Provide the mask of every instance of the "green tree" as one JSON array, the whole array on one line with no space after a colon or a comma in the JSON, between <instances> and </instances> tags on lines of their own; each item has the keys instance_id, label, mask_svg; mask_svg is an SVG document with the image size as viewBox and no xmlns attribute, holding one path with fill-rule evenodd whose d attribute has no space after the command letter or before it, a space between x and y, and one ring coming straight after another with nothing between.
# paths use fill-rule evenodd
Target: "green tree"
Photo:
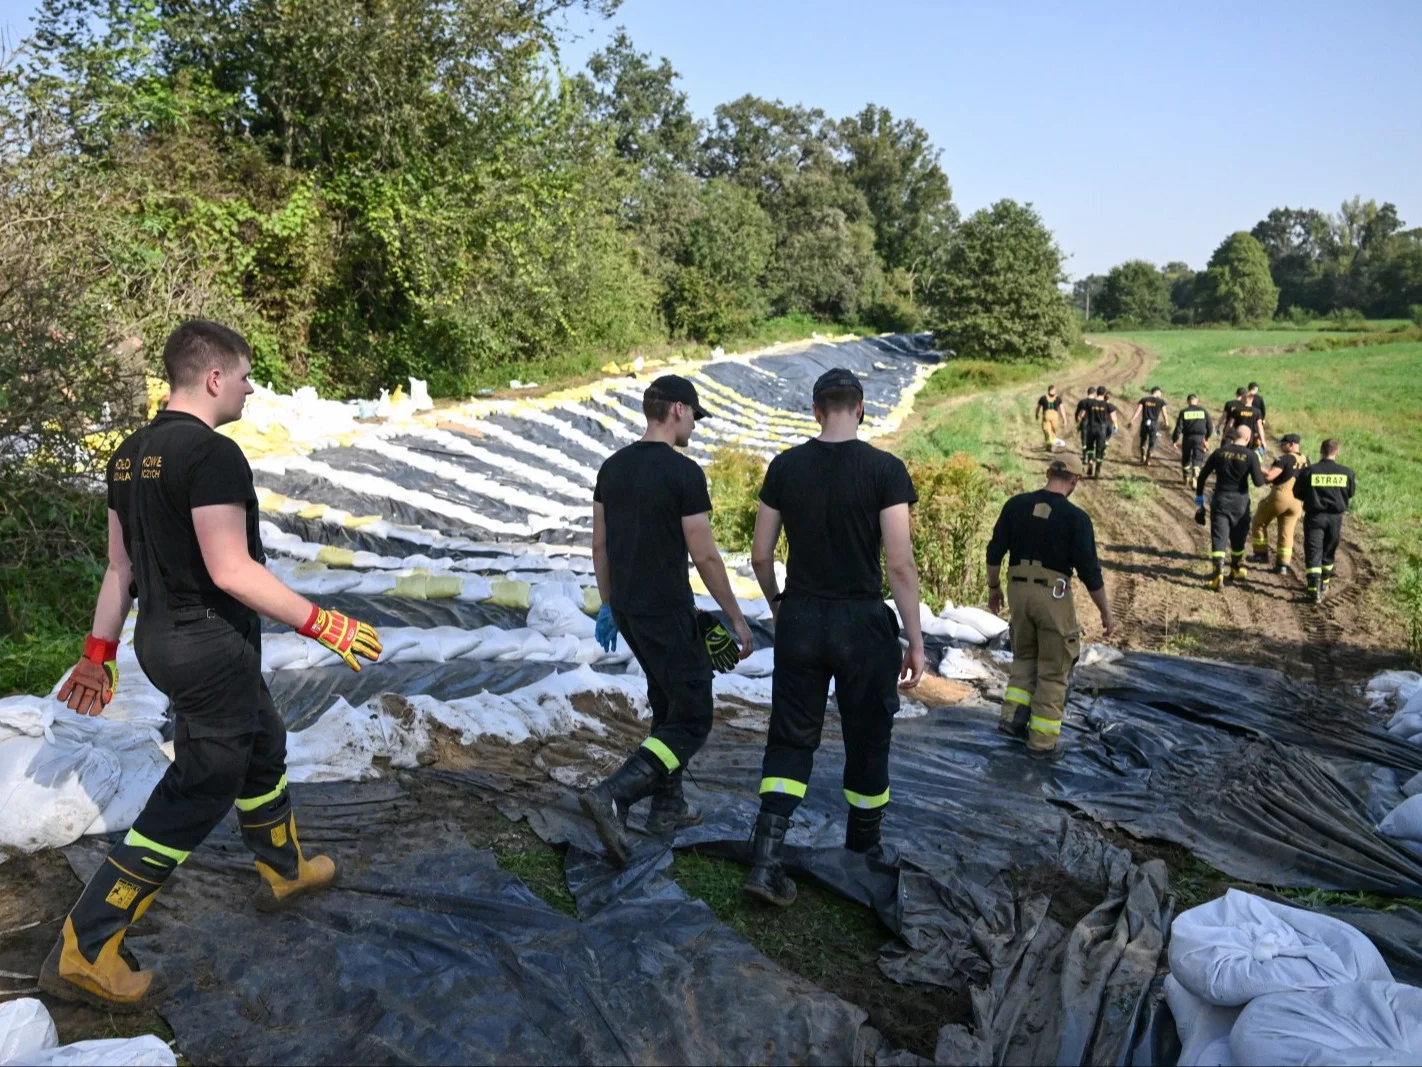
<instances>
[{"instance_id":1,"label":"green tree","mask_svg":"<svg viewBox=\"0 0 1422 1067\"><path fill-rule=\"evenodd\" d=\"M1271 278L1268 259L1260 242L1245 231L1237 231L1225 239L1214 252L1205 271L1197 276L1194 295L1197 312L1204 321L1237 323L1273 317L1278 301L1278 288Z\"/></svg>"},{"instance_id":2,"label":"green tree","mask_svg":"<svg viewBox=\"0 0 1422 1067\"><path fill-rule=\"evenodd\" d=\"M1131 260L1110 269L1097 304L1102 317L1109 321L1124 320L1140 325L1155 326L1169 322L1172 312L1169 286L1163 274L1152 264L1143 260Z\"/></svg>"},{"instance_id":3,"label":"green tree","mask_svg":"<svg viewBox=\"0 0 1422 1067\"><path fill-rule=\"evenodd\" d=\"M1058 287L1065 281L1060 250L1032 206L1004 200L973 214L959 227L942 272L929 297L933 328L939 342L965 357L1017 362L1063 357L1076 331L1068 303Z\"/></svg>"},{"instance_id":4,"label":"green tree","mask_svg":"<svg viewBox=\"0 0 1422 1067\"><path fill-rule=\"evenodd\" d=\"M1316 210L1300 210L1285 207L1274 209L1251 230L1251 235L1261 244L1269 260L1272 279L1279 289L1278 312L1297 306L1323 315L1334 307L1339 248L1331 222L1325 214Z\"/></svg>"},{"instance_id":5,"label":"green tree","mask_svg":"<svg viewBox=\"0 0 1422 1067\"><path fill-rule=\"evenodd\" d=\"M751 192L719 177L706 183L700 194L698 215L689 222L665 299L667 321L675 333L700 340L721 341L745 332L768 311L764 277L771 261L774 239L771 223Z\"/></svg>"},{"instance_id":6,"label":"green tree","mask_svg":"<svg viewBox=\"0 0 1422 1067\"><path fill-rule=\"evenodd\" d=\"M650 53L638 52L624 29L620 27L611 43L588 60L589 78L581 75L575 81L595 116L611 127L614 147L619 156L640 168L649 168L660 173L675 169L690 170L697 161L703 126L691 114L685 93L675 87L679 76L665 56L654 67Z\"/></svg>"}]
</instances>

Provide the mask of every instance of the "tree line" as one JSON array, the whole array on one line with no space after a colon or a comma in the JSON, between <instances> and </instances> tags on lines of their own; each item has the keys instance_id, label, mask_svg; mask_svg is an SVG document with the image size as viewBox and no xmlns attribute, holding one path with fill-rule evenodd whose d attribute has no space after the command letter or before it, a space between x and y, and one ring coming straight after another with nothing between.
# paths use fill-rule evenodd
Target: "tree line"
<instances>
[{"instance_id":1,"label":"tree line","mask_svg":"<svg viewBox=\"0 0 1422 1067\"><path fill-rule=\"evenodd\" d=\"M1300 322L1321 317L1412 318L1422 324L1422 227L1406 228L1394 205L1353 197L1332 214L1313 209L1275 208L1249 231L1236 231L1219 244L1204 270L1196 272L1180 261L1159 268L1145 260L1131 260L1113 267L1107 275L1093 275L1075 282L1072 300L1083 316L1121 325L1155 326L1167 324L1238 323L1284 317Z\"/></svg>"}]
</instances>

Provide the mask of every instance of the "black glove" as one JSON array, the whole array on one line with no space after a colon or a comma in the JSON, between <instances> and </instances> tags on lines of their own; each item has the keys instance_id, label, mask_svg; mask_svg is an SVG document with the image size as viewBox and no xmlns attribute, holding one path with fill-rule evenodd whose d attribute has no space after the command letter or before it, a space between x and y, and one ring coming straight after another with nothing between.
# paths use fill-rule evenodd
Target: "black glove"
<instances>
[{"instance_id":1,"label":"black glove","mask_svg":"<svg viewBox=\"0 0 1422 1067\"><path fill-rule=\"evenodd\" d=\"M714 669L723 673L734 671L739 661L739 645L729 631L711 613L698 611L697 616L697 624L705 644Z\"/></svg>"},{"instance_id":2,"label":"black glove","mask_svg":"<svg viewBox=\"0 0 1422 1067\"><path fill-rule=\"evenodd\" d=\"M1207 525L1206 508L1202 506L1197 509L1194 518L1195 522L1201 526Z\"/></svg>"}]
</instances>

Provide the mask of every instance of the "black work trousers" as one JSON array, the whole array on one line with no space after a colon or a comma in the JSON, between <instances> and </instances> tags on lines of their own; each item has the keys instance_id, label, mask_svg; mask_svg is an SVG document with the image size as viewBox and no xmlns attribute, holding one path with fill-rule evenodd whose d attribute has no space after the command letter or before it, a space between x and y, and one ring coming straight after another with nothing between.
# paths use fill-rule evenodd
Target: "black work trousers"
<instances>
[{"instance_id":1,"label":"black work trousers","mask_svg":"<svg viewBox=\"0 0 1422 1067\"><path fill-rule=\"evenodd\" d=\"M760 789L762 811L789 816L805 796L822 731L831 679L835 686L845 752L843 787L849 805L864 809L882 808L889 800L888 762L893 719L899 708L898 677L902 661L897 622L891 610L880 601L849 601L794 597L783 600L776 625L775 662L772 683L772 707Z\"/></svg>"},{"instance_id":2,"label":"black work trousers","mask_svg":"<svg viewBox=\"0 0 1422 1067\"><path fill-rule=\"evenodd\" d=\"M1088 426L1084 436L1083 460L1100 462L1104 459L1109 439L1109 428L1104 426Z\"/></svg>"},{"instance_id":3,"label":"black work trousers","mask_svg":"<svg viewBox=\"0 0 1422 1067\"><path fill-rule=\"evenodd\" d=\"M1180 442L1181 465L1182 471L1203 467L1206 457L1206 438L1199 435L1185 435Z\"/></svg>"},{"instance_id":4,"label":"black work trousers","mask_svg":"<svg viewBox=\"0 0 1422 1067\"><path fill-rule=\"evenodd\" d=\"M157 688L169 697L176 719L174 738L175 758L133 824L132 832L147 848L157 844L166 854L192 852L226 815L236 800L279 796L285 784L286 728L262 679L259 623L255 616L231 621L203 608L144 621L142 611L134 643L141 667Z\"/></svg>"},{"instance_id":5,"label":"black work trousers","mask_svg":"<svg viewBox=\"0 0 1422 1067\"><path fill-rule=\"evenodd\" d=\"M1236 564L1243 559L1248 541L1250 526L1250 498L1245 494L1231 493L1213 495L1211 502L1211 556L1218 567L1222 565L1227 548L1232 559Z\"/></svg>"},{"instance_id":6,"label":"black work trousers","mask_svg":"<svg viewBox=\"0 0 1422 1067\"><path fill-rule=\"evenodd\" d=\"M641 748L648 760L669 774L683 767L705 743L713 724L712 663L691 608L678 613L646 615L613 612L620 634L644 671L648 685L648 701L652 711L652 728Z\"/></svg>"},{"instance_id":7,"label":"black work trousers","mask_svg":"<svg viewBox=\"0 0 1422 1067\"><path fill-rule=\"evenodd\" d=\"M1307 584L1315 588L1320 577L1326 583L1332 576L1336 554L1341 538L1342 513L1308 512L1304 517L1305 569Z\"/></svg>"}]
</instances>

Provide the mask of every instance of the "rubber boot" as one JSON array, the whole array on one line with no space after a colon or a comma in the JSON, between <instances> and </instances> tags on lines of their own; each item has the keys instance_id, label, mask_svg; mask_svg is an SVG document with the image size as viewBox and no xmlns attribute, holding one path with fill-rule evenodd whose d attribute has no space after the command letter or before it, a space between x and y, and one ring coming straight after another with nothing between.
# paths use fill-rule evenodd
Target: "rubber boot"
<instances>
[{"instance_id":1,"label":"rubber boot","mask_svg":"<svg viewBox=\"0 0 1422 1067\"><path fill-rule=\"evenodd\" d=\"M1276 566L1274 572L1279 575L1286 575L1290 573L1290 565L1286 562L1281 561Z\"/></svg>"},{"instance_id":2,"label":"rubber boot","mask_svg":"<svg viewBox=\"0 0 1422 1067\"><path fill-rule=\"evenodd\" d=\"M1217 592L1221 590L1224 582L1224 577L1221 564L1217 561L1214 573L1209 583L1209 588L1213 591Z\"/></svg>"},{"instance_id":3,"label":"rubber boot","mask_svg":"<svg viewBox=\"0 0 1422 1067\"><path fill-rule=\"evenodd\" d=\"M781 855L785 836L790 826L790 818L761 811L756 817L752 844L753 866L743 885L743 893L780 907L787 907L795 901L797 894L795 883L783 870Z\"/></svg>"},{"instance_id":4,"label":"rubber boot","mask_svg":"<svg viewBox=\"0 0 1422 1067\"><path fill-rule=\"evenodd\" d=\"M627 833L626 820L628 809L639 800L655 793L667 774L642 756L640 749L631 755L615 773L598 785L582 794L580 800L581 809L592 821L610 859L619 866L625 866L630 856L630 844Z\"/></svg>"},{"instance_id":5,"label":"rubber boot","mask_svg":"<svg viewBox=\"0 0 1422 1067\"><path fill-rule=\"evenodd\" d=\"M1324 596L1324 589L1322 584L1316 581L1311 575L1306 590L1306 596L1316 604L1321 604Z\"/></svg>"},{"instance_id":6,"label":"rubber boot","mask_svg":"<svg viewBox=\"0 0 1422 1067\"><path fill-rule=\"evenodd\" d=\"M326 888L336 879L336 866L328 856L320 855L308 859L303 855L299 842L289 793L284 789L277 798L256 808L238 811L243 841L255 857L254 865L263 882L257 893L256 902L259 910L269 912L283 909L305 894Z\"/></svg>"},{"instance_id":7,"label":"rubber boot","mask_svg":"<svg viewBox=\"0 0 1422 1067\"><path fill-rule=\"evenodd\" d=\"M665 776L652 796L650 810L645 822L646 833L661 836L699 824L703 817L701 812L686 801L684 797L682 767Z\"/></svg>"},{"instance_id":8,"label":"rubber boot","mask_svg":"<svg viewBox=\"0 0 1422 1067\"><path fill-rule=\"evenodd\" d=\"M59 939L42 965L39 984L42 991L63 1000L77 1002L112 1013L129 1014L146 1010L160 1001L166 990L162 978L153 971L134 970L119 954L126 931L143 915L177 863L171 859L143 847L124 843L112 849L65 920Z\"/></svg>"},{"instance_id":9,"label":"rubber boot","mask_svg":"<svg viewBox=\"0 0 1422 1067\"><path fill-rule=\"evenodd\" d=\"M1267 564L1269 560L1269 553L1267 548L1256 547L1250 555L1248 559L1249 562L1260 564Z\"/></svg>"},{"instance_id":10,"label":"rubber boot","mask_svg":"<svg viewBox=\"0 0 1422 1067\"><path fill-rule=\"evenodd\" d=\"M1026 740L1030 718L1030 707L1022 704L1009 704L1005 702L1002 707L997 727L1000 732L1019 739Z\"/></svg>"},{"instance_id":11,"label":"rubber boot","mask_svg":"<svg viewBox=\"0 0 1422 1067\"><path fill-rule=\"evenodd\" d=\"M845 849L857 853L876 853L881 851L881 824L885 811L884 807L870 809L850 808L846 829Z\"/></svg>"},{"instance_id":12,"label":"rubber boot","mask_svg":"<svg viewBox=\"0 0 1422 1067\"><path fill-rule=\"evenodd\" d=\"M1247 579L1248 575L1248 570L1244 565L1242 560L1234 563L1232 567L1230 576L1232 581L1237 582Z\"/></svg>"}]
</instances>

